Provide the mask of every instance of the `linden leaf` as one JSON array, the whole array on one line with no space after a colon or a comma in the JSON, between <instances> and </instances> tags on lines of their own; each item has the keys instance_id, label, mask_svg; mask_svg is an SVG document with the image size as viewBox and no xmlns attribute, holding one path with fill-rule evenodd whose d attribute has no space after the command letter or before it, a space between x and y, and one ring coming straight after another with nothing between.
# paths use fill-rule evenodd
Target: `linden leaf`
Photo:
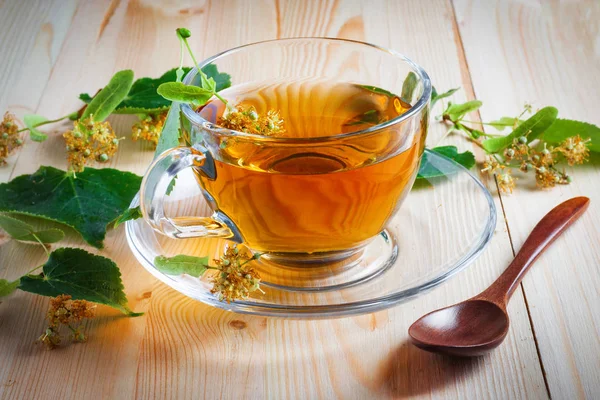
<instances>
[{"instance_id":1,"label":"linden leaf","mask_svg":"<svg viewBox=\"0 0 600 400\"><path fill-rule=\"evenodd\" d=\"M390 97L397 97L396 95L384 89L375 86L363 85L357 85L361 88L377 94L381 94Z\"/></svg>"},{"instance_id":2,"label":"linden leaf","mask_svg":"<svg viewBox=\"0 0 600 400\"><path fill-rule=\"evenodd\" d=\"M441 99L446 98L450 96L459 90L461 88L457 88L451 89L443 93L439 94L437 92L434 86L432 89L431 102L430 107L433 108L437 101Z\"/></svg>"},{"instance_id":3,"label":"linden leaf","mask_svg":"<svg viewBox=\"0 0 600 400\"><path fill-rule=\"evenodd\" d=\"M89 104L93 99L93 97L86 93L82 93L79 95L79 99L83 102L87 104Z\"/></svg>"},{"instance_id":4,"label":"linden leaf","mask_svg":"<svg viewBox=\"0 0 600 400\"><path fill-rule=\"evenodd\" d=\"M10 217L6 215L0 215L0 227L6 231L11 237L15 238L26 236L32 233L34 230L33 226L26 223L15 218Z\"/></svg>"},{"instance_id":5,"label":"linden leaf","mask_svg":"<svg viewBox=\"0 0 600 400\"><path fill-rule=\"evenodd\" d=\"M18 240L34 241L36 238L40 241L45 244L55 243L59 242L63 239L65 235L63 231L59 229L51 228L52 229L43 230L34 232L31 238L22 238Z\"/></svg>"},{"instance_id":6,"label":"linden leaf","mask_svg":"<svg viewBox=\"0 0 600 400\"><path fill-rule=\"evenodd\" d=\"M140 218L143 217L140 207L139 206L137 207L128 209L115 221L114 226L115 229L120 225L127 221L131 220L135 220Z\"/></svg>"},{"instance_id":7,"label":"linden leaf","mask_svg":"<svg viewBox=\"0 0 600 400\"><path fill-rule=\"evenodd\" d=\"M165 151L178 146L179 145L180 131L180 103L176 102L173 102L163 126L155 152L155 158Z\"/></svg>"},{"instance_id":8,"label":"linden leaf","mask_svg":"<svg viewBox=\"0 0 600 400\"><path fill-rule=\"evenodd\" d=\"M170 196L175 187L176 183L177 176L175 176L171 181L168 186L166 190L166 195L169 196Z\"/></svg>"},{"instance_id":9,"label":"linden leaf","mask_svg":"<svg viewBox=\"0 0 600 400\"><path fill-rule=\"evenodd\" d=\"M578 135L583 139L591 138L591 141L588 145L590 151L600 152L600 127L594 125L589 123L579 121L564 119L556 119L552 125L543 133L543 140L552 144L557 144L565 140L570 137Z\"/></svg>"},{"instance_id":10,"label":"linden leaf","mask_svg":"<svg viewBox=\"0 0 600 400\"><path fill-rule=\"evenodd\" d=\"M75 248L61 248L52 252L43 267L43 273L38 275L26 275L21 278L18 288L25 291L45 296L54 297L64 294L69 295L76 300L84 300L113 307L130 316L137 316L143 314L133 312L128 306L120 271L116 264L110 259L92 254L84 250Z\"/></svg>"},{"instance_id":11,"label":"linden leaf","mask_svg":"<svg viewBox=\"0 0 600 400\"><path fill-rule=\"evenodd\" d=\"M62 230L53 228L45 230L37 231L29 224L15 218L5 215L0 215L0 227L6 231L13 239L23 241L46 244L60 242L64 237L64 233Z\"/></svg>"},{"instance_id":12,"label":"linden leaf","mask_svg":"<svg viewBox=\"0 0 600 400\"><path fill-rule=\"evenodd\" d=\"M104 121L117 107L126 97L130 90L133 84L134 74L132 70L124 70L116 73L111 79L107 86L97 93L85 109L81 117L83 119L93 116L94 121Z\"/></svg>"},{"instance_id":13,"label":"linden leaf","mask_svg":"<svg viewBox=\"0 0 600 400\"><path fill-rule=\"evenodd\" d=\"M482 102L478 100L473 100L465 103L459 104L449 104L449 105L444 113L448 115L452 121L457 121L463 118L465 115L478 109L482 106Z\"/></svg>"},{"instance_id":14,"label":"linden leaf","mask_svg":"<svg viewBox=\"0 0 600 400\"><path fill-rule=\"evenodd\" d=\"M157 93L157 88L163 83L177 81L177 72L178 68L172 68L158 78L153 78L145 77L137 79L133 84L129 92L125 98L117 107L113 113L116 114L132 114L143 113L145 114L165 110L171 106L171 102ZM231 86L231 78L229 74L219 72L215 64L209 64L201 69L209 79L214 79L216 92ZM88 93L83 93L79 97L83 102L88 103L93 99ZM184 67L182 73L188 73L192 68Z\"/></svg>"},{"instance_id":15,"label":"linden leaf","mask_svg":"<svg viewBox=\"0 0 600 400\"><path fill-rule=\"evenodd\" d=\"M13 292L18 288L20 281L19 279L18 279L14 281L9 281L5 279L0 279L0 297L2 297L7 296Z\"/></svg>"},{"instance_id":16,"label":"linden leaf","mask_svg":"<svg viewBox=\"0 0 600 400\"><path fill-rule=\"evenodd\" d=\"M469 151L459 153L456 146L440 146L432 149L428 149L424 152L418 172L417 179L431 178L444 176L450 173L456 172L454 168L452 171L441 169L438 165L434 166L429 159L429 152L435 152L448 158L468 169L471 169L475 164L475 158L473 153Z\"/></svg>"},{"instance_id":17,"label":"linden leaf","mask_svg":"<svg viewBox=\"0 0 600 400\"><path fill-rule=\"evenodd\" d=\"M217 66L213 64L208 64L201 69L207 77L214 80L215 90L218 92L231 86L231 77L228 73L219 72Z\"/></svg>"},{"instance_id":18,"label":"linden leaf","mask_svg":"<svg viewBox=\"0 0 600 400\"><path fill-rule=\"evenodd\" d=\"M559 111L554 107L544 107L535 114L521 124L510 134L506 136L488 139L482 142L482 147L489 153L496 153L503 150L512 144L514 140L522 136L527 137L528 142L531 142L547 130L555 121Z\"/></svg>"},{"instance_id":19,"label":"linden leaf","mask_svg":"<svg viewBox=\"0 0 600 400\"><path fill-rule=\"evenodd\" d=\"M511 127L515 126L515 121L517 125L523 122L522 120L518 120L517 118L504 116L497 120L492 121L487 124L487 125L491 126L500 131L504 130L507 127Z\"/></svg>"},{"instance_id":20,"label":"linden leaf","mask_svg":"<svg viewBox=\"0 0 600 400\"><path fill-rule=\"evenodd\" d=\"M171 105L171 101L166 99L157 93L158 87L164 83L176 81L176 69L174 68L166 72L158 78L153 78L145 77L136 80L130 90L126 97L117 107L114 113L120 114L143 113L155 112L167 109ZM186 73L192 68L184 68L184 73Z\"/></svg>"},{"instance_id":21,"label":"linden leaf","mask_svg":"<svg viewBox=\"0 0 600 400\"><path fill-rule=\"evenodd\" d=\"M30 136L31 140L38 142L42 142L46 140L48 136L36 128L34 126L49 120L47 118L40 115L34 114L27 114L23 116L23 121L26 127L29 131Z\"/></svg>"},{"instance_id":22,"label":"linden leaf","mask_svg":"<svg viewBox=\"0 0 600 400\"><path fill-rule=\"evenodd\" d=\"M131 173L108 168L101 169L87 168L75 178L73 174L48 166L42 166L35 174L18 176L8 183L0 184L0 211L29 215L59 222L72 227L80 233L85 241L96 248L102 248L107 226L125 211L138 191L141 183L141 177Z\"/></svg>"},{"instance_id":23,"label":"linden leaf","mask_svg":"<svg viewBox=\"0 0 600 400\"><path fill-rule=\"evenodd\" d=\"M403 83L401 95L401 99L410 104L412 104L414 93L418 83L418 79L415 73L411 71L408 74Z\"/></svg>"},{"instance_id":24,"label":"linden leaf","mask_svg":"<svg viewBox=\"0 0 600 400\"><path fill-rule=\"evenodd\" d=\"M206 272L208 265L208 257L197 257L185 255L178 255L171 257L159 256L155 258L154 263L155 267L161 272L168 275L179 275L186 274L195 277L200 277Z\"/></svg>"},{"instance_id":25,"label":"linden leaf","mask_svg":"<svg viewBox=\"0 0 600 400\"><path fill-rule=\"evenodd\" d=\"M212 97L213 93L212 91L201 87L184 84L180 82L169 82L161 84L156 91L166 99L179 102L188 103L193 103L197 105L201 105L207 102Z\"/></svg>"}]
</instances>

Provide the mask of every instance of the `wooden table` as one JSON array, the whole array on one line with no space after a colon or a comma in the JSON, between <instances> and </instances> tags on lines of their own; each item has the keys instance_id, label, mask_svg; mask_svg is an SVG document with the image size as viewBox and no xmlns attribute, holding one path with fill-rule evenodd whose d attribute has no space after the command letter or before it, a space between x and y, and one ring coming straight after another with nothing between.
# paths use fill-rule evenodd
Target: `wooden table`
<instances>
[{"instance_id":1,"label":"wooden table","mask_svg":"<svg viewBox=\"0 0 600 400\"><path fill-rule=\"evenodd\" d=\"M337 320L295 321L231 314L197 303L154 280L132 257L121 229L109 233L103 254L118 262L132 307L147 314L138 318L124 318L105 306L98 309L99 317L88 324L89 342L48 352L33 343L44 328L48 299L19 291L0 303L0 398L28 399L187 398L302 398L389 398L393 397L482 398L600 398L600 212L599 162L597 157L590 164L573 170L574 183L543 192L522 181L514 196L498 195L494 180L484 180L495 198L500 218L491 244L477 261L457 277L417 300L382 312ZM425 67L439 90L462 86L456 101L477 97L485 103L478 118L488 120L520 112L524 103L558 106L561 116L600 124L600 4L595 0L554 2L531 1L407 0L333 1L73 0L5 0L0 3L0 108L18 114L36 112L51 117L66 114L79 107L78 93L98 90L116 70L132 68L138 76L156 76L177 64L179 51L173 30L184 25L193 31L192 45L199 56L208 56L237 45L268 39L299 36L333 36L367 41L403 52ZM490 355L476 359L449 359L422 352L407 343L407 327L424 312L470 297L490 283L509 262L539 218L559 202L578 195L589 196L593 204L581 220L541 257L509 304L512 323L506 343ZM0 169L1 181L36 170L40 164L65 168L63 142L59 135L68 125L58 126L52 138L41 144L29 142ZM0 248L0 277L13 279L44 260L44 252L36 247L10 242ZM142 173L153 155L148 146L127 139L110 166ZM133 119L121 117L111 121L126 136ZM434 122L427 143L435 145L445 130ZM474 150L474 146L455 134L443 142Z\"/></svg>"}]
</instances>

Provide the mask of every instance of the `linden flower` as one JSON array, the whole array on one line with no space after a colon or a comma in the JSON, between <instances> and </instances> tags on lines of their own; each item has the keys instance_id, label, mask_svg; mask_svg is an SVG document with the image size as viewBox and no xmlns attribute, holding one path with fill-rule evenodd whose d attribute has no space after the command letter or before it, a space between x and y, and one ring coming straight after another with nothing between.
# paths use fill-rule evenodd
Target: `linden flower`
<instances>
[{"instance_id":1,"label":"linden flower","mask_svg":"<svg viewBox=\"0 0 600 400\"><path fill-rule=\"evenodd\" d=\"M211 293L216 294L219 300L230 302L237 299L246 299L251 292L258 290L262 292L260 289L260 275L248 264L252 261L260 257L260 254L250 255L245 251L240 251L236 245L231 247L226 244L223 256L218 259L214 260L218 272L212 279L213 286Z\"/></svg>"},{"instance_id":2,"label":"linden flower","mask_svg":"<svg viewBox=\"0 0 600 400\"><path fill-rule=\"evenodd\" d=\"M513 144L505 150L503 154L505 158L509 162L514 159L519 160L523 160L529 157L530 149L529 145L527 144L527 140L524 136L523 139L519 138L513 140Z\"/></svg>"},{"instance_id":3,"label":"linden flower","mask_svg":"<svg viewBox=\"0 0 600 400\"><path fill-rule=\"evenodd\" d=\"M239 104L236 108L230 111L223 117L219 118L218 124L225 128L238 131L260 135L279 135L285 133L284 122L280 117L278 111L270 110L264 115L259 115L254 106L246 107Z\"/></svg>"},{"instance_id":4,"label":"linden flower","mask_svg":"<svg viewBox=\"0 0 600 400\"><path fill-rule=\"evenodd\" d=\"M559 174L550 168L542 166L536 170L536 183L538 187L543 188L550 188L554 186L559 183L565 183Z\"/></svg>"},{"instance_id":5,"label":"linden flower","mask_svg":"<svg viewBox=\"0 0 600 400\"><path fill-rule=\"evenodd\" d=\"M67 158L70 170L77 172L83 172L85 164L92 160L100 162L107 162L109 158L115 154L118 148L119 141L116 137L112 128L108 122L95 122L90 115L89 119L74 121L74 130L65 132L63 135L66 141Z\"/></svg>"},{"instance_id":6,"label":"linden flower","mask_svg":"<svg viewBox=\"0 0 600 400\"><path fill-rule=\"evenodd\" d=\"M496 170L500 168L501 167L496 158L492 157L493 156L488 156L484 162L483 164L483 168L480 172L492 174L496 172Z\"/></svg>"},{"instance_id":7,"label":"linden flower","mask_svg":"<svg viewBox=\"0 0 600 400\"><path fill-rule=\"evenodd\" d=\"M501 168L501 172L497 174L497 181L499 189L502 193L513 193L515 186L515 180L512 174L510 169L503 166Z\"/></svg>"},{"instance_id":8,"label":"linden flower","mask_svg":"<svg viewBox=\"0 0 600 400\"><path fill-rule=\"evenodd\" d=\"M48 349L52 349L58 346L61 342L62 338L59 331L61 325L67 326L72 332L70 336L71 340L75 342L85 342L87 339L80 324L83 319L93 318L95 306L84 300L71 300L71 296L67 295L60 295L50 300L50 306L47 314L47 318L49 325L44 334L40 336L38 340L45 345Z\"/></svg>"},{"instance_id":9,"label":"linden flower","mask_svg":"<svg viewBox=\"0 0 600 400\"><path fill-rule=\"evenodd\" d=\"M555 150L561 153L566 157L567 163L571 166L578 164L582 164L588 159L589 155L589 149L588 144L590 141L590 139L583 140L579 135L572 137L568 138L558 146Z\"/></svg>"},{"instance_id":10,"label":"linden flower","mask_svg":"<svg viewBox=\"0 0 600 400\"><path fill-rule=\"evenodd\" d=\"M132 138L135 142L140 139L148 141L152 143L156 147L165 122L167 117L168 111L164 111L164 112L152 114L146 116L132 126Z\"/></svg>"},{"instance_id":11,"label":"linden flower","mask_svg":"<svg viewBox=\"0 0 600 400\"><path fill-rule=\"evenodd\" d=\"M12 152L23 144L18 131L18 127L15 121L15 116L9 112L5 112L3 121L0 124L0 165L6 164L6 159Z\"/></svg>"}]
</instances>

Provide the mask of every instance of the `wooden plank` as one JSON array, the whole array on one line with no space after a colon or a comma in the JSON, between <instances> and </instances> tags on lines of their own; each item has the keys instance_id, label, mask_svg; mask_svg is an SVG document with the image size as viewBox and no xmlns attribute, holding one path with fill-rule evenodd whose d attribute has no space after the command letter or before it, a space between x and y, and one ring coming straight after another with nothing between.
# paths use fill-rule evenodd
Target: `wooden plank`
<instances>
[{"instance_id":1,"label":"wooden plank","mask_svg":"<svg viewBox=\"0 0 600 400\"><path fill-rule=\"evenodd\" d=\"M357 398L424 397L447 398L546 398L546 393L522 293L517 293L510 306L512 328L505 344L491 355L475 360L452 360L421 352L407 343L407 327L423 313L473 295L490 283L511 259L509 239L500 214L498 229L490 246L475 264L448 284L411 303L371 315L325 321L294 321L237 315L217 310L193 301L158 283L136 263L125 242L122 230L110 233L104 254L119 263L130 300L135 310L148 310L146 316L134 319L118 318L115 312L99 306L99 317L89 325L90 341L84 345L73 345L55 352L45 352L31 344L43 329L47 300L21 292L0 304L0 351L4 356L0 368L0 398L46 397L53 398L166 398ZM157 75L176 64L179 50L172 31L179 26L189 26L194 33L192 44L200 58L235 45L277 37L328 35L366 40L404 52L427 68L438 88L448 88L460 83L470 86L470 77L465 73L451 5L443 0L425 4L416 0L403 2L377 1L261 2L228 1L188 3L114 0L110 2L85 2L78 8L37 110L47 116L64 115L78 107L77 93L97 90L117 69L133 68L138 76ZM33 172L41 163L64 167L63 141L56 136L41 145L29 144L22 150L13 175ZM1 277L13 278L44 259L41 251L33 250L23 255L23 245L11 244L0 248L0 265L20 265L0 270ZM125 140L111 166L143 173L152 155L144 145ZM114 118L114 127L127 136L131 118ZM443 127L433 124L428 141L433 145L444 133ZM67 124L56 128L56 135L67 128ZM446 143L463 143L453 138ZM81 245L75 237L70 243Z\"/></svg>"},{"instance_id":2,"label":"wooden plank","mask_svg":"<svg viewBox=\"0 0 600 400\"><path fill-rule=\"evenodd\" d=\"M0 7L0 49L5 65L3 69L4 74L0 78L0 110L13 112L19 120L24 114L35 112L63 43L77 5L76 1L57 1L29 1L26 6L15 1L4 2ZM13 171L17 159L21 153L17 153L9 158L8 165L0 168L0 180L5 182Z\"/></svg>"},{"instance_id":3,"label":"wooden plank","mask_svg":"<svg viewBox=\"0 0 600 400\"><path fill-rule=\"evenodd\" d=\"M594 0L564 3L527 1L504 1L475 2L455 0L456 12L477 98L483 101L482 115L485 120L518 113L525 102L530 102L536 106L554 105L559 109L561 117L586 121L600 125L597 105L600 101L600 66L598 62L600 37L597 21L600 16L600 4ZM556 204L575 196L589 196L592 205L579 221L541 257L523 283L550 393L554 398L598 398L600 391L600 305L598 298L600 283L600 241L598 236L600 189L597 183L600 161L596 155L587 166L566 169L574 178L573 184L546 191L534 190L531 178L523 176L518 184L521 188L513 196L502 196L514 249L518 250L537 221Z\"/></svg>"}]
</instances>

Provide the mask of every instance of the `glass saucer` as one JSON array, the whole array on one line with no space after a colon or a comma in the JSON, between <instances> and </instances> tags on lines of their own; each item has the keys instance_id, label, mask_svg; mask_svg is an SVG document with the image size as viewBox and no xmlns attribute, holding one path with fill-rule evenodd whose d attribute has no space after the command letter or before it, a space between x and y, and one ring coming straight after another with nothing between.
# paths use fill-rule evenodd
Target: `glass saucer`
<instances>
[{"instance_id":1,"label":"glass saucer","mask_svg":"<svg viewBox=\"0 0 600 400\"><path fill-rule=\"evenodd\" d=\"M154 267L153 261L157 255L171 256L182 254L217 258L222 252L226 241L221 239L171 239L156 232L142 219L126 222L126 236L132 251L141 264L158 279L185 295L219 308L241 313L296 318L329 318L373 312L410 300L442 283L463 269L477 257L492 238L496 223L496 210L492 197L482 183L467 170L451 160L427 149L423 161L431 171L443 171L445 176L418 180L397 214L389 223L387 228L359 252L341 261L326 265L273 267L274 260L258 260L257 268L262 276L261 289L265 292L255 291L248 300L229 303L220 301L210 293L210 277L195 278L188 275L172 276L163 274ZM166 206L167 215L207 215L211 213L190 170L188 175L181 174ZM139 205L137 197L131 207Z\"/></svg>"}]
</instances>

